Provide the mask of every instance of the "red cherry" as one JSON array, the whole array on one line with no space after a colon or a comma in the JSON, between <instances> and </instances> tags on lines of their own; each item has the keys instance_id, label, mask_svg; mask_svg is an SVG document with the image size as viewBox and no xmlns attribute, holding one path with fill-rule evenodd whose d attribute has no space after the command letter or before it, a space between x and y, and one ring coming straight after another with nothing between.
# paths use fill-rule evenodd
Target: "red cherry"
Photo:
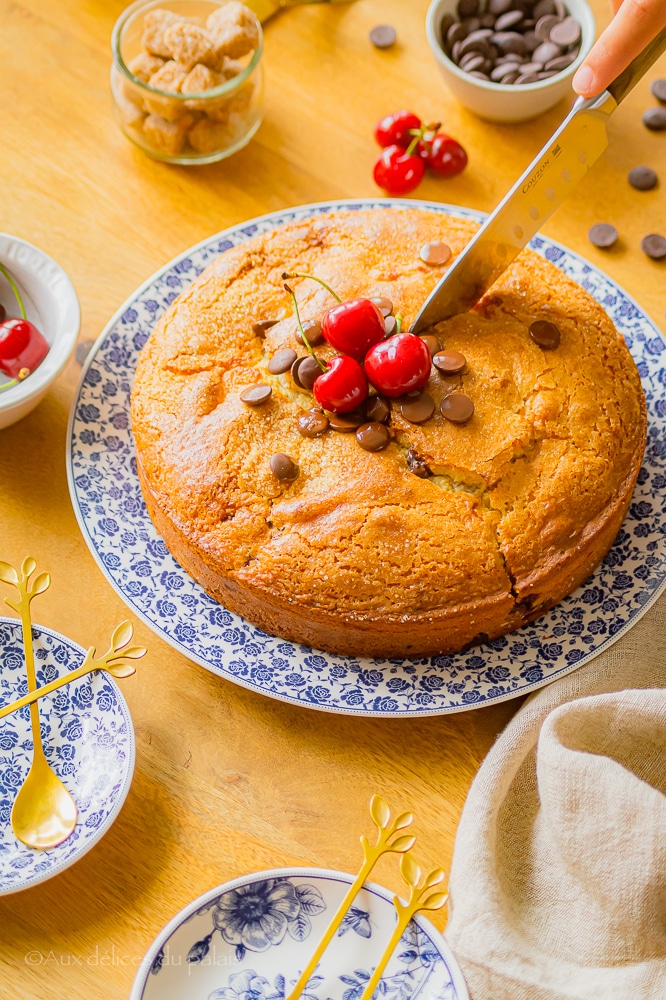
<instances>
[{"instance_id":1,"label":"red cherry","mask_svg":"<svg viewBox=\"0 0 666 1000\"><path fill-rule=\"evenodd\" d=\"M385 337L385 322L381 311L375 303L365 298L357 298L339 304L329 309L324 315L321 323L322 333L327 342L338 351L361 360L366 356L368 349Z\"/></svg>"},{"instance_id":2,"label":"red cherry","mask_svg":"<svg viewBox=\"0 0 666 1000\"><path fill-rule=\"evenodd\" d=\"M439 175L446 178L459 174L467 166L468 158L463 147L453 138L443 133L437 133L432 140L422 141L419 145L419 153L427 166Z\"/></svg>"},{"instance_id":3,"label":"red cherry","mask_svg":"<svg viewBox=\"0 0 666 1000\"><path fill-rule=\"evenodd\" d=\"M345 413L353 410L366 400L368 392L368 384L364 371L358 362L349 356L336 356L329 362L329 366L326 372L316 378L313 387L313 393L316 400L322 408L338 413Z\"/></svg>"},{"instance_id":4,"label":"red cherry","mask_svg":"<svg viewBox=\"0 0 666 1000\"><path fill-rule=\"evenodd\" d=\"M407 153L401 146L393 145L383 149L374 167L373 176L376 183L392 195L401 195L409 193L418 186L423 177L425 168L423 160L418 155Z\"/></svg>"},{"instance_id":5,"label":"red cherry","mask_svg":"<svg viewBox=\"0 0 666 1000\"><path fill-rule=\"evenodd\" d=\"M428 380L431 368L431 356L425 341L418 337L407 333L399 333L372 347L365 359L365 368L368 379L379 392L388 397L397 397L409 392L419 390L424 387Z\"/></svg>"},{"instance_id":6,"label":"red cherry","mask_svg":"<svg viewBox=\"0 0 666 1000\"><path fill-rule=\"evenodd\" d=\"M392 145L397 145L407 149L414 136L410 135L410 130L418 130L421 126L421 121L418 116L408 110L401 110L386 116L376 123L374 132L375 138L380 146L385 147Z\"/></svg>"},{"instance_id":7,"label":"red cherry","mask_svg":"<svg viewBox=\"0 0 666 1000\"><path fill-rule=\"evenodd\" d=\"M0 370L13 378L19 378L22 372L30 373L36 369L46 356L49 350L49 345L41 333L29 320L14 318L4 320L0 325Z\"/></svg>"}]
</instances>

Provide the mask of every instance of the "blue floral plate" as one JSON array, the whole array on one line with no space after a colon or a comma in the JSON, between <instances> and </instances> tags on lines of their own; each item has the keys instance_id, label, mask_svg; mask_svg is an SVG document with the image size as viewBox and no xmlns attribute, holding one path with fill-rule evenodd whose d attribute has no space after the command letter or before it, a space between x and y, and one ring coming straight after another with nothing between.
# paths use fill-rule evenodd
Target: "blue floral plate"
<instances>
[{"instance_id":1,"label":"blue floral plate","mask_svg":"<svg viewBox=\"0 0 666 1000\"><path fill-rule=\"evenodd\" d=\"M323 653L269 636L217 604L179 567L156 532L146 512L137 479L129 417L130 389L138 354L163 311L219 253L279 224L336 209L384 208L387 212L416 207L481 220L481 213L435 203L364 200L313 205L268 215L209 238L167 265L132 295L100 336L88 360L70 418L68 472L73 505L84 536L107 579L139 617L184 655L224 678L254 690L301 706L349 714L407 717L460 711L525 694L584 664L605 649L638 620L666 584L666 371L663 338L637 304L613 281L574 253L541 236L530 245L578 282L602 304L624 336L639 368L649 412L648 445L630 511L613 547L592 578L538 621L504 637L458 655L416 659L373 660Z\"/></svg>"},{"instance_id":2,"label":"blue floral plate","mask_svg":"<svg viewBox=\"0 0 666 1000\"><path fill-rule=\"evenodd\" d=\"M71 836L59 846L48 851L31 850L16 839L10 826L10 812L19 787L27 775L32 759L32 742L29 707L0 720L0 895L16 892L46 880L73 864L105 834L119 813L131 784L135 755L133 726L127 705L114 680L107 674L95 673L82 678L39 700L41 730L46 757L75 800L79 813L77 825ZM42 626L32 626L38 687L81 665L86 652L70 640ZM27 693L21 625L16 619L0 617L0 704L8 704Z\"/></svg>"},{"instance_id":3,"label":"blue floral plate","mask_svg":"<svg viewBox=\"0 0 666 1000\"><path fill-rule=\"evenodd\" d=\"M130 1000L262 1000L285 1000L331 920L354 877L325 869L275 869L245 876L211 890L179 913L153 942L136 976ZM359 893L302 995L305 1000L359 1000L397 922L390 892L368 882ZM440 933L418 913L406 930L382 978L378 991L385 1000L469 1000L462 974Z\"/></svg>"}]
</instances>

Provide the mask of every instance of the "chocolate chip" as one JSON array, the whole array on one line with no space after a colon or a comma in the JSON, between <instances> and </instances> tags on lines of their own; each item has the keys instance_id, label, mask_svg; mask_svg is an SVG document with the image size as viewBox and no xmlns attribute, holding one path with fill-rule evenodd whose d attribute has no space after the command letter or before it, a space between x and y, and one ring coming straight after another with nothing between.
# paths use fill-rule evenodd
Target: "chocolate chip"
<instances>
[{"instance_id":1,"label":"chocolate chip","mask_svg":"<svg viewBox=\"0 0 666 1000\"><path fill-rule=\"evenodd\" d=\"M556 58L561 55L561 49L556 45L548 41L544 41L534 51L532 55L533 61L539 63L543 66L551 60Z\"/></svg>"},{"instance_id":2,"label":"chocolate chip","mask_svg":"<svg viewBox=\"0 0 666 1000\"><path fill-rule=\"evenodd\" d=\"M650 88L652 95L661 102L666 103L666 78L653 80L650 86Z\"/></svg>"},{"instance_id":3,"label":"chocolate chip","mask_svg":"<svg viewBox=\"0 0 666 1000\"><path fill-rule=\"evenodd\" d=\"M297 464L287 455L283 453L274 453L270 459L270 467L272 472L276 478L282 481L292 481L298 477L299 471Z\"/></svg>"},{"instance_id":4,"label":"chocolate chip","mask_svg":"<svg viewBox=\"0 0 666 1000\"><path fill-rule=\"evenodd\" d=\"M321 322L318 320L309 320L302 323L308 343L313 347L319 345L324 340L321 328ZM298 342L304 344L304 341L301 335L300 328L296 333L296 338Z\"/></svg>"},{"instance_id":5,"label":"chocolate chip","mask_svg":"<svg viewBox=\"0 0 666 1000\"><path fill-rule=\"evenodd\" d=\"M414 447L412 445L408 450L406 458L409 471L420 478L426 478L432 476L432 472L425 460L418 455Z\"/></svg>"},{"instance_id":6,"label":"chocolate chip","mask_svg":"<svg viewBox=\"0 0 666 1000\"><path fill-rule=\"evenodd\" d=\"M644 237L641 242L641 248L646 255L652 259L659 260L666 258L666 238L659 234L649 234Z\"/></svg>"},{"instance_id":7,"label":"chocolate chip","mask_svg":"<svg viewBox=\"0 0 666 1000\"><path fill-rule=\"evenodd\" d=\"M398 401L398 405L402 416L411 423L418 424L424 423L433 416L435 405L433 398L427 393L421 393L418 397L414 398L405 397Z\"/></svg>"},{"instance_id":8,"label":"chocolate chip","mask_svg":"<svg viewBox=\"0 0 666 1000\"><path fill-rule=\"evenodd\" d=\"M522 10L517 10L513 9L499 16L496 21L494 27L496 32L500 32L508 30L517 25L524 19L524 14Z\"/></svg>"},{"instance_id":9,"label":"chocolate chip","mask_svg":"<svg viewBox=\"0 0 666 1000\"><path fill-rule=\"evenodd\" d=\"M508 53L522 55L528 54L528 47L522 35L515 32L498 32L492 36L491 40L493 44L497 46L502 53Z\"/></svg>"},{"instance_id":10,"label":"chocolate chip","mask_svg":"<svg viewBox=\"0 0 666 1000\"><path fill-rule=\"evenodd\" d=\"M444 265L451 258L451 249L447 244L440 241L431 241L423 245L419 252L420 258L426 263L432 266Z\"/></svg>"},{"instance_id":11,"label":"chocolate chip","mask_svg":"<svg viewBox=\"0 0 666 1000\"><path fill-rule=\"evenodd\" d=\"M578 52L574 51L574 52L551 59L545 65L545 70L551 70L556 72L560 72L570 66L578 56Z\"/></svg>"},{"instance_id":12,"label":"chocolate chip","mask_svg":"<svg viewBox=\"0 0 666 1000\"><path fill-rule=\"evenodd\" d=\"M561 336L559 328L552 322L545 320L537 320L530 325L529 330L529 335L534 342L544 350L549 350L557 348L560 344Z\"/></svg>"},{"instance_id":13,"label":"chocolate chip","mask_svg":"<svg viewBox=\"0 0 666 1000\"><path fill-rule=\"evenodd\" d=\"M271 386L263 384L249 386L240 393L240 401L253 406L257 406L266 402L272 394L272 390Z\"/></svg>"},{"instance_id":14,"label":"chocolate chip","mask_svg":"<svg viewBox=\"0 0 666 1000\"><path fill-rule=\"evenodd\" d=\"M608 248L614 245L618 238L618 233L616 228L610 224L604 223L599 223L592 226L588 232L588 238L593 245L599 248Z\"/></svg>"},{"instance_id":15,"label":"chocolate chip","mask_svg":"<svg viewBox=\"0 0 666 1000\"><path fill-rule=\"evenodd\" d=\"M375 396L368 400L365 407L368 420L374 422L384 423L389 418L391 410L390 405L382 396Z\"/></svg>"},{"instance_id":16,"label":"chocolate chip","mask_svg":"<svg viewBox=\"0 0 666 1000\"><path fill-rule=\"evenodd\" d=\"M490 75L492 81L501 83L509 76L514 73L518 74L518 63L506 62L495 66Z\"/></svg>"},{"instance_id":17,"label":"chocolate chip","mask_svg":"<svg viewBox=\"0 0 666 1000\"><path fill-rule=\"evenodd\" d=\"M522 73L512 82L516 85L523 85L538 82L538 76L533 72L529 73Z\"/></svg>"},{"instance_id":18,"label":"chocolate chip","mask_svg":"<svg viewBox=\"0 0 666 1000\"><path fill-rule=\"evenodd\" d=\"M440 36L444 45L446 45L446 38L449 28L455 23L455 19L453 15L447 12L442 18L439 26Z\"/></svg>"},{"instance_id":19,"label":"chocolate chip","mask_svg":"<svg viewBox=\"0 0 666 1000\"><path fill-rule=\"evenodd\" d=\"M432 358L441 348L440 340L434 335L426 335L421 336L421 338L424 342L428 348Z\"/></svg>"},{"instance_id":20,"label":"chocolate chip","mask_svg":"<svg viewBox=\"0 0 666 1000\"><path fill-rule=\"evenodd\" d=\"M568 13L566 8L562 0L554 0L555 13L561 21L566 17Z\"/></svg>"},{"instance_id":21,"label":"chocolate chip","mask_svg":"<svg viewBox=\"0 0 666 1000\"><path fill-rule=\"evenodd\" d=\"M550 41L562 47L567 48L579 42L581 37L581 25L574 17L569 16L551 28L549 37Z\"/></svg>"},{"instance_id":22,"label":"chocolate chip","mask_svg":"<svg viewBox=\"0 0 666 1000\"><path fill-rule=\"evenodd\" d=\"M386 317L384 321L385 327L385 336L387 337L391 336L396 332L397 326L397 322L394 316L391 315Z\"/></svg>"},{"instance_id":23,"label":"chocolate chip","mask_svg":"<svg viewBox=\"0 0 666 1000\"><path fill-rule=\"evenodd\" d=\"M450 375L459 373L466 366L466 358L462 353L455 350L444 350L434 355L433 362L436 368L443 374Z\"/></svg>"},{"instance_id":24,"label":"chocolate chip","mask_svg":"<svg viewBox=\"0 0 666 1000\"><path fill-rule=\"evenodd\" d=\"M447 33L447 45L451 50L456 43L463 40L467 36L467 31L460 22L455 22L449 29Z\"/></svg>"},{"instance_id":25,"label":"chocolate chip","mask_svg":"<svg viewBox=\"0 0 666 1000\"><path fill-rule=\"evenodd\" d=\"M296 352L291 349L284 349L276 352L268 363L268 371L272 374L280 374L289 370L297 357Z\"/></svg>"},{"instance_id":26,"label":"chocolate chip","mask_svg":"<svg viewBox=\"0 0 666 1000\"><path fill-rule=\"evenodd\" d=\"M471 75L482 68L486 61L485 57L479 53L472 53L461 61L460 66L463 70Z\"/></svg>"},{"instance_id":27,"label":"chocolate chip","mask_svg":"<svg viewBox=\"0 0 666 1000\"><path fill-rule=\"evenodd\" d=\"M645 126L652 131L661 131L666 129L666 108L660 107L653 107L644 112L642 119Z\"/></svg>"},{"instance_id":28,"label":"chocolate chip","mask_svg":"<svg viewBox=\"0 0 666 1000\"><path fill-rule=\"evenodd\" d=\"M549 38L550 32L554 25L558 23L558 18L553 14L547 14L538 19L533 32L540 41L547 41Z\"/></svg>"},{"instance_id":29,"label":"chocolate chip","mask_svg":"<svg viewBox=\"0 0 666 1000\"><path fill-rule=\"evenodd\" d=\"M488 52L487 40L493 33L493 29L479 29L470 33L462 43L459 56L463 56L473 51L481 52L485 54Z\"/></svg>"},{"instance_id":30,"label":"chocolate chip","mask_svg":"<svg viewBox=\"0 0 666 1000\"><path fill-rule=\"evenodd\" d=\"M343 433L352 432L368 421L364 412L360 410L355 410L350 413L340 414L328 413L329 425L331 430Z\"/></svg>"},{"instance_id":31,"label":"chocolate chip","mask_svg":"<svg viewBox=\"0 0 666 1000\"><path fill-rule=\"evenodd\" d=\"M270 319L265 320L260 320L252 323L253 333L263 339L267 331L275 325L277 324L278 320Z\"/></svg>"},{"instance_id":32,"label":"chocolate chip","mask_svg":"<svg viewBox=\"0 0 666 1000\"><path fill-rule=\"evenodd\" d=\"M77 343L75 353L76 361L82 366L83 366L94 343L94 339L85 339ZM0 323L6 318L6 311L2 305L0 305Z\"/></svg>"},{"instance_id":33,"label":"chocolate chip","mask_svg":"<svg viewBox=\"0 0 666 1000\"><path fill-rule=\"evenodd\" d=\"M545 16L555 16L555 3L551 0L539 0L534 6L533 11L533 15L537 20Z\"/></svg>"},{"instance_id":34,"label":"chocolate chip","mask_svg":"<svg viewBox=\"0 0 666 1000\"><path fill-rule=\"evenodd\" d=\"M457 392L453 392L444 397L441 402L440 407L441 412L444 417L451 422L461 424L467 422L472 416L474 412L474 402L465 394Z\"/></svg>"},{"instance_id":35,"label":"chocolate chip","mask_svg":"<svg viewBox=\"0 0 666 1000\"><path fill-rule=\"evenodd\" d=\"M325 414L319 409L313 408L307 413L300 416L297 423L297 429L302 436L308 438L314 438L324 433L329 427L329 421Z\"/></svg>"},{"instance_id":36,"label":"chocolate chip","mask_svg":"<svg viewBox=\"0 0 666 1000\"><path fill-rule=\"evenodd\" d=\"M382 423L376 422L370 422L362 425L356 430L356 439L359 445L364 449L371 452L375 452L385 449L390 442L391 436L389 431Z\"/></svg>"},{"instance_id":37,"label":"chocolate chip","mask_svg":"<svg viewBox=\"0 0 666 1000\"><path fill-rule=\"evenodd\" d=\"M473 17L478 13L480 5L479 0L458 0L457 8L456 8L458 16L460 19Z\"/></svg>"},{"instance_id":38,"label":"chocolate chip","mask_svg":"<svg viewBox=\"0 0 666 1000\"><path fill-rule=\"evenodd\" d=\"M629 171L628 179L631 186L638 190L644 191L653 189L658 184L658 178L656 173L652 168L645 166L638 166Z\"/></svg>"},{"instance_id":39,"label":"chocolate chip","mask_svg":"<svg viewBox=\"0 0 666 1000\"><path fill-rule=\"evenodd\" d=\"M395 43L397 36L396 30L393 26L385 24L380 24L372 28L369 34L370 41L377 49L385 49L390 48Z\"/></svg>"},{"instance_id":40,"label":"chocolate chip","mask_svg":"<svg viewBox=\"0 0 666 1000\"><path fill-rule=\"evenodd\" d=\"M496 18L494 14L488 12L480 17L480 26L486 28L493 28L496 22Z\"/></svg>"},{"instance_id":41,"label":"chocolate chip","mask_svg":"<svg viewBox=\"0 0 666 1000\"><path fill-rule=\"evenodd\" d=\"M513 5L513 0L490 0L489 5L489 11L495 15L498 16L510 10Z\"/></svg>"},{"instance_id":42,"label":"chocolate chip","mask_svg":"<svg viewBox=\"0 0 666 1000\"><path fill-rule=\"evenodd\" d=\"M393 313L393 303L389 298L381 296L371 298L371 300L380 310L385 318Z\"/></svg>"}]
</instances>

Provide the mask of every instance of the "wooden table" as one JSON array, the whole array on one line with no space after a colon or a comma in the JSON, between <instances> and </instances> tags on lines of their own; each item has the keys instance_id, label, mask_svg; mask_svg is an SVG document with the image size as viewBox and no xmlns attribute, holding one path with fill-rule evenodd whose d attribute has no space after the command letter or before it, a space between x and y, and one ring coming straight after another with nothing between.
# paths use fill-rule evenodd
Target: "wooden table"
<instances>
[{"instance_id":1,"label":"wooden table","mask_svg":"<svg viewBox=\"0 0 666 1000\"><path fill-rule=\"evenodd\" d=\"M370 174L377 151L371 133L376 118L399 107L414 108L426 120L439 119L469 150L470 167L456 180L426 179L417 196L490 210L564 115L565 103L534 123L509 127L483 123L465 111L446 91L428 50L423 27L428 0L359 0L355 5L307 7L287 11L266 25L267 109L265 123L250 146L225 163L199 168L177 168L156 163L131 146L111 120L108 82L110 33L124 0L0 0L0 175L3 184L1 228L40 245L69 271L82 301L82 339L96 337L120 303L162 263L214 232L267 211L319 200L377 194ZM138 746L136 773L125 807L107 837L77 865L41 886L0 900L0 998L116 1000L127 997L136 967L155 934L178 909L210 887L243 873L295 863L353 870L359 863L358 835L369 826L365 806L374 790L382 790L396 807L412 806L417 814L423 863L450 863L456 826L470 781L493 740L519 706L517 701L449 717L407 721L348 718L301 710L232 686L190 663L137 621L136 636L150 648L135 677L122 684L132 711ZM16 564L29 552L53 574L54 584L40 601L38 619L81 642L105 647L111 629L128 611L102 576L81 537L70 504L65 476L66 421L81 369L73 359L45 401L23 422L0 433L0 558ZM609 151L588 179L544 229L548 234L582 252L626 287L664 329L665 270L640 253L641 236L666 229L666 175L657 191L637 194L625 181L632 165L664 163L666 135L648 132L641 124L641 111L654 103L644 81L613 118ZM597 251L586 240L587 229L596 221L613 221L622 241L610 252ZM369 46L367 31L379 21L396 25L400 44L384 53ZM397 890L396 865L385 864L377 879ZM592 0L600 24L607 20L605 0Z\"/></svg>"}]
</instances>

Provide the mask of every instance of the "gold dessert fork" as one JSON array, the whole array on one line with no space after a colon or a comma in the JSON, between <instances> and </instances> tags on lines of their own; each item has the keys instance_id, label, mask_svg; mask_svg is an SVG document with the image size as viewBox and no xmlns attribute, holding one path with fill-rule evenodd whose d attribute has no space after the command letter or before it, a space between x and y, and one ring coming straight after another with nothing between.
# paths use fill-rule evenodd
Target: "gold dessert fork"
<instances>
[{"instance_id":1,"label":"gold dessert fork","mask_svg":"<svg viewBox=\"0 0 666 1000\"><path fill-rule=\"evenodd\" d=\"M14 833L19 840L31 848L46 850L56 846L68 838L76 826L78 810L72 797L46 760L41 737L38 707L36 703L29 706L33 741L33 760L28 774L16 797L11 813L11 824ZM0 580L16 587L19 595L17 600L5 599L5 603L20 615L23 637L28 688L30 693L37 688L35 671L30 610L30 602L38 595L46 591L50 585L49 573L40 573L30 586L29 580L36 568L36 561L28 556L21 565L21 576L11 565L0 561Z\"/></svg>"}]
</instances>

